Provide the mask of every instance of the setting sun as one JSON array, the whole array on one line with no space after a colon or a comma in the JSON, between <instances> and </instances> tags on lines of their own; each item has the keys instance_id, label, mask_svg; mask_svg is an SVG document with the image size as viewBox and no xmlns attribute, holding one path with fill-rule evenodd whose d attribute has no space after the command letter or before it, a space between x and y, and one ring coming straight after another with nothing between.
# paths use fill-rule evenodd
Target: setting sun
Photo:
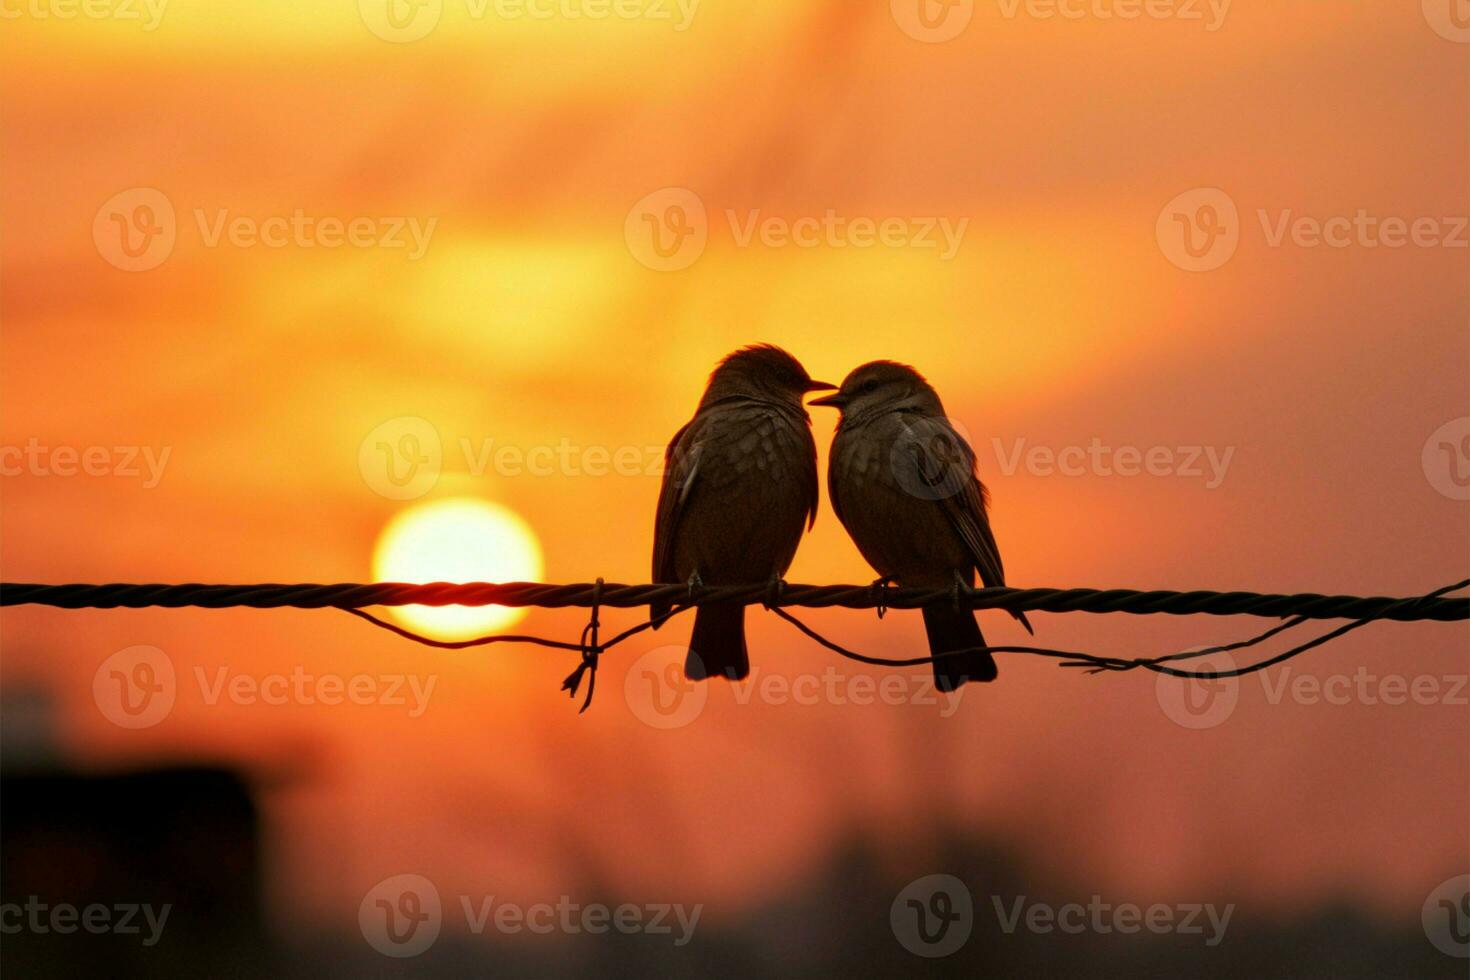
<instances>
[{"instance_id":1,"label":"setting sun","mask_svg":"<svg viewBox=\"0 0 1470 980\"><path fill-rule=\"evenodd\" d=\"M463 497L422 503L399 512L380 533L374 556L375 580L415 583L539 581L543 572L542 550L534 531L518 514L500 505L480 499ZM392 608L391 613L402 625L440 639L457 640L500 630L520 620L525 614L524 609L499 606L473 607L453 605L440 607L412 605Z\"/></svg>"}]
</instances>

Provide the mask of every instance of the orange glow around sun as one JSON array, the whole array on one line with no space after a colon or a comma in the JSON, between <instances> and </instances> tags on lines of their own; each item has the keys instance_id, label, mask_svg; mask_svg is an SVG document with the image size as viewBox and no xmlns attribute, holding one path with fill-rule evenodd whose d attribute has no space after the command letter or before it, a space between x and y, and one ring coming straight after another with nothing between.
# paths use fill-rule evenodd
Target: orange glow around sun
<instances>
[{"instance_id":1,"label":"orange glow around sun","mask_svg":"<svg viewBox=\"0 0 1470 980\"><path fill-rule=\"evenodd\" d=\"M478 498L458 497L421 503L399 512L385 527L378 538L373 563L375 580L414 583L539 581L544 573L541 545L530 525L516 513L500 505ZM524 618L525 609L500 606L411 606L393 607L390 614L404 626L441 640L459 640L503 629Z\"/></svg>"}]
</instances>

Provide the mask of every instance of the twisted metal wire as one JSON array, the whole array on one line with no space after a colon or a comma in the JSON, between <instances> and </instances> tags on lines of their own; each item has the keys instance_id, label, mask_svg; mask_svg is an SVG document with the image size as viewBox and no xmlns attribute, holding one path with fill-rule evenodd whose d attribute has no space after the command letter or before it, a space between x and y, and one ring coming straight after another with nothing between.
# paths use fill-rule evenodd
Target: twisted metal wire
<instances>
[{"instance_id":1,"label":"twisted metal wire","mask_svg":"<svg viewBox=\"0 0 1470 980\"><path fill-rule=\"evenodd\" d=\"M734 602L771 607L911 609L949 603L962 608L1016 611L1287 617L1296 618L1447 622L1470 620L1470 597L1368 597L1341 595L1115 589L991 588L904 589L871 585L811 585L776 583L730 586L691 586L680 584L404 583L342 584L64 584L0 583L0 606L35 604L69 609L162 607L339 608L410 605L493 605L552 608L639 607L661 600L685 606Z\"/></svg>"},{"instance_id":2,"label":"twisted metal wire","mask_svg":"<svg viewBox=\"0 0 1470 980\"><path fill-rule=\"evenodd\" d=\"M817 643L852 661L887 667L914 666L978 651L1027 654L1057 659L1063 667L1087 667L1090 673L1144 669L1183 678L1235 677L1265 669L1375 621L1462 621L1470 619L1470 597L1444 598L1446 594L1470 587L1470 578L1417 597L1399 598L1237 592L987 588L975 590L957 582L948 590L892 588L880 581L869 586L790 585L781 581L749 586L648 585L607 585L601 579L589 584L555 585L541 583L264 585L149 584L67 585L0 583L0 606L38 604L66 608L163 607L338 608L407 639L440 649L460 649L499 643L521 643L579 652L582 660L561 685L574 699L585 677L588 683L581 711L591 706L600 656L610 648L656 625L647 619L603 642L599 636L601 607L637 607L661 600L676 604L669 617L711 602L763 604ZM1020 611L1291 617L1249 639L1199 650L1131 659L1029 646L988 646L908 658L885 658L861 654L832 641L787 612L785 607L876 609L880 617L889 608L909 609L939 604L960 608ZM520 634L500 634L459 641L435 641L363 611L362 606L408 604L585 607L592 611L578 643ZM1345 618L1353 621L1266 660L1228 671L1183 669L1169 664L1214 653L1248 648L1312 620Z\"/></svg>"},{"instance_id":3,"label":"twisted metal wire","mask_svg":"<svg viewBox=\"0 0 1470 980\"><path fill-rule=\"evenodd\" d=\"M1179 678L1194 679L1235 678L1255 673L1285 661L1379 620L1373 617L1355 620L1264 660L1241 667L1221 670L1206 667L1199 670L1190 670L1168 665L1175 662L1206 657L1212 654L1249 648L1310 621L1310 616L1296 616L1246 640L1155 657L1123 658L1029 646L983 646L966 648L923 657L898 659L874 657L857 653L831 641L784 610L772 609L780 617L791 623L810 639L848 659L879 666L911 666L976 652L1029 654L1058 660L1063 667L1082 667L1092 674L1108 671L1127 671L1141 668ZM1414 599L1403 600L1406 609L1434 602L1444 595L1470 587L1470 580L1463 580Z\"/></svg>"}]
</instances>

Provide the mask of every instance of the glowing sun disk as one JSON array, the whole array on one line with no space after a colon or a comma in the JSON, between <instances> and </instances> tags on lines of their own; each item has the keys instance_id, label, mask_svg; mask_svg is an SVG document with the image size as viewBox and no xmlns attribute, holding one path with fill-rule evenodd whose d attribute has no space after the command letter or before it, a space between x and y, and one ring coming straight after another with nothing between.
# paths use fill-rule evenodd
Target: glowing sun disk
<instances>
[{"instance_id":1,"label":"glowing sun disk","mask_svg":"<svg viewBox=\"0 0 1470 980\"><path fill-rule=\"evenodd\" d=\"M421 503L399 512L384 528L378 538L373 561L375 580L413 583L539 581L543 573L542 549L533 530L518 514L498 504L476 498L460 497ZM391 616L406 627L438 639L455 640L500 630L524 618L525 609L500 606L469 607L456 605L437 607L413 605L391 608Z\"/></svg>"}]
</instances>

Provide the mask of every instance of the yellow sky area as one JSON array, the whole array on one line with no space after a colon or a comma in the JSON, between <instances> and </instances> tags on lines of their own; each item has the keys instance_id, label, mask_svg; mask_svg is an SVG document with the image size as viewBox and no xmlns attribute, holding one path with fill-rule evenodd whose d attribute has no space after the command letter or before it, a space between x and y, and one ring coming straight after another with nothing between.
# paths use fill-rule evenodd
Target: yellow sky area
<instances>
[{"instance_id":1,"label":"yellow sky area","mask_svg":"<svg viewBox=\"0 0 1470 980\"><path fill-rule=\"evenodd\" d=\"M432 49L489 44L504 48L530 44L546 52L569 47L586 51L605 49L621 60L669 43L671 35L701 48L721 47L744 34L758 33L798 18L805 5L749 0L735 8L702 0L471 0L357 0L299 3L288 0L228 0L205 4L168 0L4 0L6 28L17 39L36 49L70 47L91 52L103 59L135 57L152 50L174 60L192 60L207 54L236 51L242 58L263 45L280 52L333 50L361 54L397 50L409 58ZM718 21L719 35L705 28Z\"/></svg>"},{"instance_id":2,"label":"yellow sky area","mask_svg":"<svg viewBox=\"0 0 1470 980\"><path fill-rule=\"evenodd\" d=\"M1140 276L1106 271L1104 229L1065 240L1038 229L975 227L949 263L930 250L898 248L774 250L737 246L726 230L691 268L674 274L648 271L632 258L616 226L600 236L525 241L441 230L421 261L367 250L193 250L140 277L103 269L102 279L121 278L118 330L96 331L89 316L22 319L5 332L4 349L17 362L46 364L58 356L57 337L86 342L97 354L58 376L48 370L17 375L6 394L6 430L116 438L132 428L167 431L172 441L194 446L196 463L177 474L205 492L258 483L261 492L288 493L356 483L350 472L333 475L327 464L385 418L414 414L431 420L446 438L554 445L562 437L606 445L661 443L688 416L715 361L733 348L762 339L786 345L817 375L835 382L864 359L905 358L930 375L955 406L1023 403L1119 370L1097 345L1164 348L1184 342L1163 312L1165 263L1145 252L1156 284L1139 289ZM302 459L263 451L286 433ZM198 295L195 280L216 281L210 296Z\"/></svg>"},{"instance_id":3,"label":"yellow sky area","mask_svg":"<svg viewBox=\"0 0 1470 980\"><path fill-rule=\"evenodd\" d=\"M227 0L206 4L158 0L5 0L2 9L12 38L40 47L74 46L124 57L149 45L178 58L234 50L244 54L264 43L278 50L330 47L335 49L387 45L406 50L447 45L495 43L625 47L628 55L643 45L665 43L669 34L684 35L692 45L733 50L731 40L819 23L834 37L856 22L894 27L884 3L865 8L822 0L746 0L738 4L713 0L361 0L339 3L296 3L291 0ZM1231 42L1246 35L1266 48L1305 41L1320 33L1323 7L1312 0L1284 0L1268 7L1223 0L1186 5L1199 16L1128 19L1114 14L1111 0L1091 0L1066 6L1079 17L1047 12L1057 5L976 2L970 29L949 45L915 46L940 55L988 40L1004 45L1013 38L1076 39L1101 45L1144 43L1164 37ZM1399 23L1422 30L1423 17L1415 6L1378 0L1332 7L1333 30L1340 36L1379 34Z\"/></svg>"}]
</instances>

